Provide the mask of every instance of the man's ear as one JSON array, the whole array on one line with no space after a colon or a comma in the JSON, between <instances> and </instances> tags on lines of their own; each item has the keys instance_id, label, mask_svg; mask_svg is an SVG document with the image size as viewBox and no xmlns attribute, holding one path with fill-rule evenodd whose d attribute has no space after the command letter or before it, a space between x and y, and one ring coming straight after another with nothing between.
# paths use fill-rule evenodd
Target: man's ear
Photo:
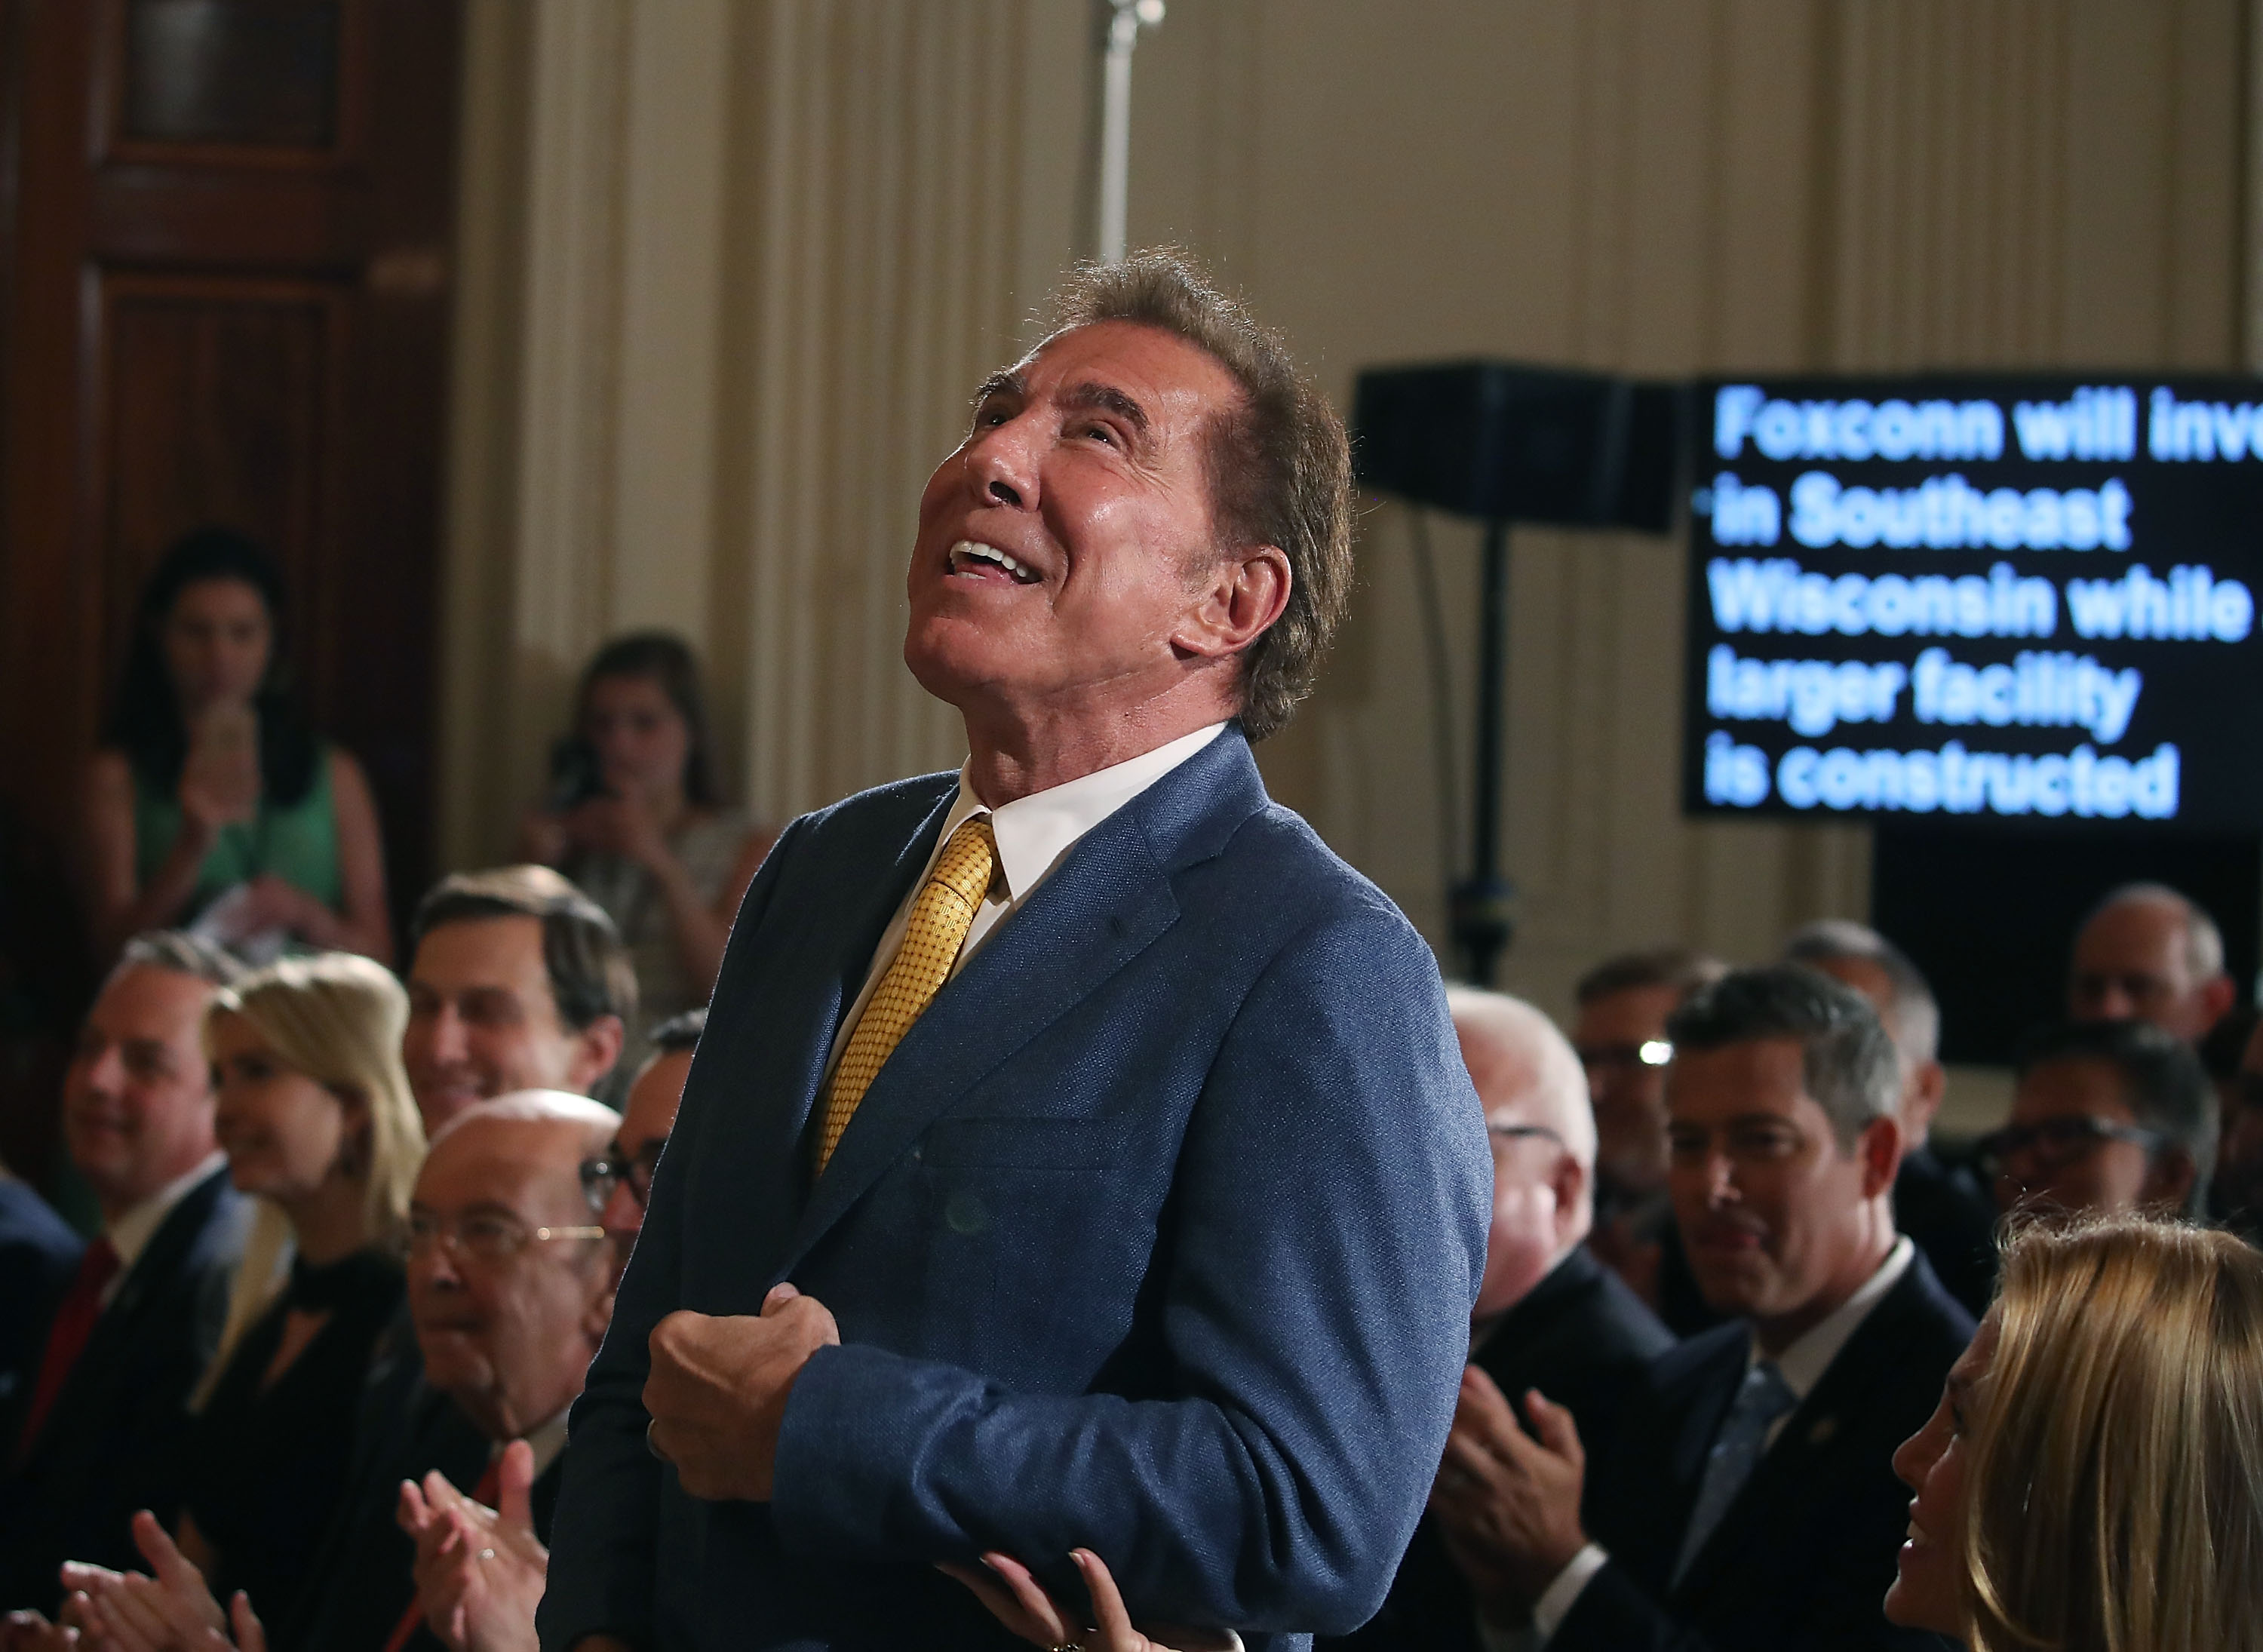
<instances>
[{"instance_id":1,"label":"man's ear","mask_svg":"<svg viewBox=\"0 0 2263 1652\"><path fill-rule=\"evenodd\" d=\"M2157 1152L2148 1168L2147 1175L2140 1192L2139 1203L2148 1209L2170 1216L2180 1214L2187 1206L2197 1177L2197 1164L2190 1153L2181 1146L2168 1146Z\"/></svg>"},{"instance_id":2,"label":"man's ear","mask_svg":"<svg viewBox=\"0 0 2263 1652\"><path fill-rule=\"evenodd\" d=\"M1557 1206L1556 1225L1558 1244L1574 1235L1582 1235L1592 1223L1590 1199L1590 1172L1569 1150L1560 1153L1549 1179Z\"/></svg>"},{"instance_id":3,"label":"man's ear","mask_svg":"<svg viewBox=\"0 0 2263 1652\"><path fill-rule=\"evenodd\" d=\"M618 1063L625 1042L625 1028L620 1017L610 1014L600 1016L573 1036L576 1048L574 1076L578 1094L591 1094Z\"/></svg>"},{"instance_id":4,"label":"man's ear","mask_svg":"<svg viewBox=\"0 0 2263 1652\"><path fill-rule=\"evenodd\" d=\"M2220 973L2201 985L2200 995L2208 1028L2212 1029L2231 1008L2238 996L2237 989L2229 975Z\"/></svg>"},{"instance_id":5,"label":"man's ear","mask_svg":"<svg viewBox=\"0 0 2263 1652\"><path fill-rule=\"evenodd\" d=\"M1855 1147L1863 1166L1863 1197L1872 1199L1890 1191L1894 1185L1903 1152L1903 1133L1899 1119L1892 1115L1876 1119L1864 1127Z\"/></svg>"},{"instance_id":6,"label":"man's ear","mask_svg":"<svg viewBox=\"0 0 2263 1652\"><path fill-rule=\"evenodd\" d=\"M1926 1062L1912 1073L1904 1098L1903 1114L1904 1152L1911 1151L1926 1141L1945 1097L1946 1077L1944 1066L1937 1060Z\"/></svg>"},{"instance_id":7,"label":"man's ear","mask_svg":"<svg viewBox=\"0 0 2263 1652\"><path fill-rule=\"evenodd\" d=\"M1217 564L1198 592L1198 601L1173 634L1171 641L1182 656L1222 658L1242 651L1279 620L1287 605L1293 580L1288 558L1279 547L1258 545Z\"/></svg>"}]
</instances>

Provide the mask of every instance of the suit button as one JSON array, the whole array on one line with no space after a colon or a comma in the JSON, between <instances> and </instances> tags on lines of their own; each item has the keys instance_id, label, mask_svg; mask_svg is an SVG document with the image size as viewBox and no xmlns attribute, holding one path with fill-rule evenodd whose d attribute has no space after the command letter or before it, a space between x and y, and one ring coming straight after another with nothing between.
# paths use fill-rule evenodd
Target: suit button
<instances>
[{"instance_id":1,"label":"suit button","mask_svg":"<svg viewBox=\"0 0 2263 1652\"><path fill-rule=\"evenodd\" d=\"M951 1194L946 1204L944 1215L947 1225L956 1233L971 1235L983 1231L989 1224L989 1214L986 1203L979 1194L970 1190L962 1189Z\"/></svg>"}]
</instances>

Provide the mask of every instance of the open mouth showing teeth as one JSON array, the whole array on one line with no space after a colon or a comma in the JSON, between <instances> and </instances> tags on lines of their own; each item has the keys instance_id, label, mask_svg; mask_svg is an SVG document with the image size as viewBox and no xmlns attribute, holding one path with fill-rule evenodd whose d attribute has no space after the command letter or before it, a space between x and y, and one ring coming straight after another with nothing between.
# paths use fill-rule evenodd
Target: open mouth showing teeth
<instances>
[{"instance_id":1,"label":"open mouth showing teeth","mask_svg":"<svg viewBox=\"0 0 2263 1652\"><path fill-rule=\"evenodd\" d=\"M968 575L980 578L986 568L997 568L1018 584L1038 583L1039 575L997 547L967 540L954 542L949 553L949 571L954 575Z\"/></svg>"}]
</instances>

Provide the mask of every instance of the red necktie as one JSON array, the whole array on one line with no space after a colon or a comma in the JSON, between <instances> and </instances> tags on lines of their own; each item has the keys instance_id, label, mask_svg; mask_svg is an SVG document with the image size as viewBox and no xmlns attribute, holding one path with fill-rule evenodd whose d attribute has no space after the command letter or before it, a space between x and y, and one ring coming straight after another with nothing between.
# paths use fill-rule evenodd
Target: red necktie
<instances>
[{"instance_id":1,"label":"red necktie","mask_svg":"<svg viewBox=\"0 0 2263 1652\"><path fill-rule=\"evenodd\" d=\"M383 1652L401 1652L424 1619L421 1597L413 1597L386 1643ZM471 1495L474 1500L493 1508L498 1506L501 1456L500 1452L491 1458Z\"/></svg>"},{"instance_id":2,"label":"red necktie","mask_svg":"<svg viewBox=\"0 0 2263 1652\"><path fill-rule=\"evenodd\" d=\"M76 1275L58 1304L18 1445L18 1463L27 1457L47 1416L87 1343L101 1313L103 1292L119 1268L119 1257L106 1236L98 1236L84 1250Z\"/></svg>"}]
</instances>

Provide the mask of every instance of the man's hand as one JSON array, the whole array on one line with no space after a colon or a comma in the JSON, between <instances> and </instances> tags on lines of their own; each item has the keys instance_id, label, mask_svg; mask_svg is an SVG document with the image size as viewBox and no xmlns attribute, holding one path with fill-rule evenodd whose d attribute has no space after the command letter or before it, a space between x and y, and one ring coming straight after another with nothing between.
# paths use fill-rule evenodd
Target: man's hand
<instances>
[{"instance_id":1,"label":"man's hand","mask_svg":"<svg viewBox=\"0 0 2263 1652\"><path fill-rule=\"evenodd\" d=\"M788 1284L780 1284L765 1296L761 1316L712 1317L682 1309L660 1321L649 1336L650 1373L641 1397L653 1421L648 1441L676 1469L685 1492L705 1500L770 1500L778 1435L792 1384L815 1349L841 1342L836 1323L829 1311Z\"/></svg>"},{"instance_id":2,"label":"man's hand","mask_svg":"<svg viewBox=\"0 0 2263 1652\"><path fill-rule=\"evenodd\" d=\"M1585 1459L1571 1415L1532 1390L1524 1398L1538 1439L1522 1431L1500 1389L1485 1373L1473 1366L1465 1369L1443 1460L1429 1502L1450 1554L1468 1576L1488 1617L1507 1624L1525 1620L1534 1602L1587 1542L1579 1520Z\"/></svg>"},{"instance_id":3,"label":"man's hand","mask_svg":"<svg viewBox=\"0 0 2263 1652\"><path fill-rule=\"evenodd\" d=\"M462 1493L435 1470L421 1487L403 1482L396 1520L416 1544L412 1573L426 1624L451 1652L536 1652L535 1612L545 1589L548 1552L534 1534L530 1498L534 1474L532 1449L523 1439L507 1445L500 1465L499 1508L491 1510Z\"/></svg>"},{"instance_id":4,"label":"man's hand","mask_svg":"<svg viewBox=\"0 0 2263 1652\"><path fill-rule=\"evenodd\" d=\"M1097 1622L1089 1629L1077 1628L1077 1619L1064 1610L1019 1561L995 1551L981 1557L987 1569L939 1562L937 1569L968 1588L1001 1624L1022 1639L1043 1648L1077 1645L1094 1652L1241 1652L1242 1641L1232 1630L1207 1631L1168 1625L1134 1626L1107 1567L1095 1553L1079 1548L1070 1554L1085 1582Z\"/></svg>"}]
</instances>

